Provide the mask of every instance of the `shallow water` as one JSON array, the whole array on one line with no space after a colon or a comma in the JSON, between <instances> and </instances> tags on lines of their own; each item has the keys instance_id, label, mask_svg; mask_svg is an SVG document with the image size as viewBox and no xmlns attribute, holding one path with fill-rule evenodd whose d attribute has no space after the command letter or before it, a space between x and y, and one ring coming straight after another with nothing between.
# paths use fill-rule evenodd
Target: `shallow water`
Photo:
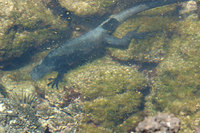
<instances>
[{"instance_id":1,"label":"shallow water","mask_svg":"<svg viewBox=\"0 0 200 133\"><path fill-rule=\"evenodd\" d=\"M43 0L39 1L25 1L3 0L0 5L1 9L0 12L1 16L0 29L1 29L0 56L0 132L10 133L13 132L19 133L24 132L66 133L77 132L92 133L117 132L132 132L139 131L137 126L146 116L155 116L160 112L174 115L180 122L180 132L187 133L198 131L200 121L199 116L200 100L199 96L200 90L200 58L199 60L200 36L198 5L196 2L185 2L185 4L174 4L145 11L131 17L119 25L112 23L105 28L113 29L108 26L118 25L116 29L109 32L113 37L120 38L124 37L128 32L133 31L138 28L137 33L130 42L127 48L114 48L104 42L101 47L89 52L86 56L79 56L75 53L70 56L70 60L67 66L61 66L64 74L58 85L58 89L54 86L47 86L57 75L57 71L53 71L46 74L41 79L34 81L30 78L30 73L33 69L49 52L62 45L66 42L87 33L99 25L111 15L117 13L135 5L141 1L120 0L110 1L84 1L80 0L74 1L47 1Z\"/></svg>"}]
</instances>

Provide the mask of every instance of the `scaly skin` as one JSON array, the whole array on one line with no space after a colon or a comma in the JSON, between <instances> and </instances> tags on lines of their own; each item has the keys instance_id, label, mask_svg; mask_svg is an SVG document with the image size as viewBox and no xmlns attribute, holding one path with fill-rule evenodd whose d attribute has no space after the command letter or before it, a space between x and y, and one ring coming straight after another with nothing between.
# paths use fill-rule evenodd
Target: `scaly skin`
<instances>
[{"instance_id":1,"label":"scaly skin","mask_svg":"<svg viewBox=\"0 0 200 133\"><path fill-rule=\"evenodd\" d=\"M37 81L38 80L47 74L53 72L51 71L55 71L59 72L57 77L54 81L49 84L50 85L58 87L58 83L60 79L62 79L64 73L73 68L82 64L87 61L88 57L96 51L105 48L106 45L103 44L107 43L108 45L106 46L124 48L128 47L129 44L132 38L136 38L136 40L138 36L137 29L126 34L122 39L114 38L111 34L117 27L119 24L123 22L130 17L134 15L143 11L151 9L157 7L175 3L180 2L189 1L187 0L154 0L156 1L143 3L126 10L119 13L120 14L113 15L109 18L103 22L96 28L81 36L66 42L60 46L54 49L35 67L34 68L30 74L33 80Z\"/></svg>"}]
</instances>

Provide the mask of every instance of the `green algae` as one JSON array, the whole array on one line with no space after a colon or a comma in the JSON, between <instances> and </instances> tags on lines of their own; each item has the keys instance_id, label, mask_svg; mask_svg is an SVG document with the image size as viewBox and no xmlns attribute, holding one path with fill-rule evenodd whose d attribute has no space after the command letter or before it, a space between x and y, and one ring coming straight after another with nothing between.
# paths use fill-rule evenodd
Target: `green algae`
<instances>
[{"instance_id":1,"label":"green algae","mask_svg":"<svg viewBox=\"0 0 200 133\"><path fill-rule=\"evenodd\" d=\"M79 126L80 130L79 129L78 133L103 133L101 132L106 133L112 133L112 131L108 129L106 129L102 127L95 126L94 124L83 124Z\"/></svg>"},{"instance_id":2,"label":"green algae","mask_svg":"<svg viewBox=\"0 0 200 133\"><path fill-rule=\"evenodd\" d=\"M64 84L66 90L60 89L50 89L45 85L49 82L48 80L49 76L47 76L38 82L36 86L45 89L45 96L49 101L53 105L59 106L59 104L63 104L63 98L65 94L65 91L69 92L71 88L80 93L80 98L83 103L81 105L84 116L81 123L79 127L81 132L114 132L112 131L121 132L127 132L127 131L135 128L138 122L142 120L143 114L138 112L141 111L140 107L142 107L144 101L143 100L144 96L140 91L146 88L147 82L143 74L137 71L134 65L130 66L121 65L118 63L111 60L113 59L106 57L88 63L78 68L68 72L65 76L62 83L60 83L59 88L61 88ZM50 75L54 76L55 72Z\"/></svg>"},{"instance_id":3,"label":"green algae","mask_svg":"<svg viewBox=\"0 0 200 133\"><path fill-rule=\"evenodd\" d=\"M193 20L177 21L177 18L171 16L174 12L174 8L170 7L171 11L167 11L168 7L165 8L152 10L151 12L146 12L136 18L128 20L118 28L114 35L118 37L122 37L129 31L134 30L139 24L140 26L139 32L158 31L163 30L164 33L157 32L155 35L144 38L144 40L132 40L132 41L128 50L108 49L112 56L124 61L131 60L136 60L140 62L155 62L160 63L155 69L155 75L152 80L151 87L151 94L147 97L145 97L145 111L151 115L159 111L174 113L181 121L181 132L193 132L195 128L199 126L199 116L200 103L199 94L200 64L199 57L200 53L199 49L200 45L199 21ZM126 66L117 63L106 57L80 67L66 74L63 84L67 86L75 88L80 91L83 104L83 111L85 116L82 123L79 128L83 132L127 132L135 128L138 122L143 118L142 109L140 109L144 96L139 92L147 86L147 82L142 73L137 71L136 66ZM40 81L36 83L41 88L46 90L46 98L51 101L52 105L62 104L64 90L49 89L46 85L48 76ZM42 42L42 37L36 36L41 33L46 37L43 33L47 32L44 28L38 31L40 32L28 33L32 37L28 39L33 40L39 37L38 42ZM23 25L28 29L33 30L36 23L31 23L27 22ZM10 31L10 37L16 36L23 37L14 31ZM26 40L15 40L19 44L27 41ZM166 13L170 16L161 15ZM55 76L55 73L50 74Z\"/></svg>"},{"instance_id":4,"label":"green algae","mask_svg":"<svg viewBox=\"0 0 200 133\"><path fill-rule=\"evenodd\" d=\"M114 35L118 37L124 36L127 32L135 29L142 21L143 23L140 28L140 32L158 31L155 35L148 37L143 40L132 40L132 41L128 50L108 49L112 56L120 60L126 61L129 60L136 60L140 62L155 62L160 63L155 69L156 76L153 77L151 85L151 94L146 98L145 109L149 114L154 114L158 111L161 111L173 113L181 120L181 132L192 132L199 124L198 114L199 106L199 78L199 64L200 66L199 57L199 28L198 30L199 21L192 20L178 21L174 17L161 15L157 16L149 16L144 13L142 17L138 17L127 21L118 28ZM143 97L139 90L144 88L147 84L143 74L137 71L134 66L130 67L113 62L106 58L102 58L93 62L80 67L66 74L64 81L67 85L75 88L80 91L83 102L83 109L85 116L80 127L82 131L104 132L126 132L132 130L142 118L141 110L138 108L141 106ZM174 13L174 7L172 10L166 13L169 15ZM153 10L151 14L156 14ZM163 33L158 32L163 29Z\"/></svg>"},{"instance_id":5,"label":"green algae","mask_svg":"<svg viewBox=\"0 0 200 133\"><path fill-rule=\"evenodd\" d=\"M135 113L139 112L142 104L143 95L140 91L147 86L147 82L143 74L139 73L134 67L122 66L112 61L108 58L104 58L95 61L82 67L67 74L64 81L67 81L69 86L72 86L80 90L81 96L83 99L83 110L85 114L84 123L91 122L95 125L99 125L99 127L105 128L113 131L122 130L122 125L124 131L128 131L130 128L131 124L133 129L136 124L142 117L141 115L137 115L138 119L133 120L131 117L136 118Z\"/></svg>"},{"instance_id":6,"label":"green algae","mask_svg":"<svg viewBox=\"0 0 200 133\"><path fill-rule=\"evenodd\" d=\"M85 102L83 110L88 114L86 119L89 119L86 121L91 121L97 124L100 123L101 123L103 127L112 128L114 128L114 126L119 124L128 116L124 116L125 114L127 115L131 113L137 112L141 103L141 95L137 93L133 92L125 92L127 93L119 94L111 97L105 98L107 97L101 98L99 98L92 101Z\"/></svg>"},{"instance_id":7,"label":"green algae","mask_svg":"<svg viewBox=\"0 0 200 133\"><path fill-rule=\"evenodd\" d=\"M75 13L76 15L81 16L87 16L97 14L102 14L103 11L104 13L109 10L109 8L113 6L118 1L120 0L99 0L95 1L91 0L74 0L76 1L72 0L67 1L63 0L59 0L60 4L65 8Z\"/></svg>"},{"instance_id":8,"label":"green algae","mask_svg":"<svg viewBox=\"0 0 200 133\"><path fill-rule=\"evenodd\" d=\"M163 7L162 10L160 8L151 10L152 11L146 12L145 12L135 18L131 19L128 20L118 27L115 33L114 32L114 36L121 38L123 36L128 32L134 30L138 25L139 27L138 35L140 33L145 33L147 34L143 34L143 38L141 39L133 39L130 44L128 49L122 50L113 48L109 48L108 51L110 52L111 56L120 60L124 61L133 60L141 62L159 62L163 60L164 56L168 51L168 43L170 40L170 34L173 34L174 25L172 25L175 19L172 15L174 12L174 8L173 6L169 8L168 5L167 7ZM168 11L166 10L169 9Z\"/></svg>"},{"instance_id":9,"label":"green algae","mask_svg":"<svg viewBox=\"0 0 200 133\"><path fill-rule=\"evenodd\" d=\"M69 0L67 1L63 0L59 0L60 5L70 11L79 16L84 16L99 15L104 15L106 13L110 12L110 13L114 11L112 10L119 10L121 7L126 6L131 4L132 5L137 2L142 0L132 0L134 1L126 0L94 0L96 1L90 0ZM116 5L120 5L121 6L116 6Z\"/></svg>"},{"instance_id":10,"label":"green algae","mask_svg":"<svg viewBox=\"0 0 200 133\"><path fill-rule=\"evenodd\" d=\"M67 30L68 22L60 19L59 17L53 15L50 10L45 7L45 6L41 4L41 1L31 1L27 0L29 1L11 1L12 5L13 3L13 8L9 7L11 8L9 13L3 15L3 16L7 23L3 22L0 28L2 29L1 32L1 45L2 43L1 49L2 53L0 56L0 61L5 61L20 56L27 51L33 48L38 48L44 45L45 42L51 40L55 40L60 39L65 31Z\"/></svg>"},{"instance_id":11,"label":"green algae","mask_svg":"<svg viewBox=\"0 0 200 133\"><path fill-rule=\"evenodd\" d=\"M97 15L104 15L106 13L113 13L113 11L116 12L120 12L118 11L128 6L129 5L133 5L137 3L152 1L150 0L94 0L67 0L69 1L63 0L58 0L61 6L70 11L79 16L84 16Z\"/></svg>"},{"instance_id":12,"label":"green algae","mask_svg":"<svg viewBox=\"0 0 200 133\"><path fill-rule=\"evenodd\" d=\"M152 77L151 82L151 94L145 97L146 101L145 106L145 111L150 115L156 114L157 111L161 111L173 113L181 120L181 132L193 132L199 125L199 98L200 68L199 70L200 62L199 57L200 53L199 48L200 50L200 35L199 22L196 18L190 17L183 21L181 21L171 15L175 14L173 6L170 11L165 10L170 6L162 9L156 9L149 12L145 12L136 18L128 20L120 26L114 34L115 36L120 37L124 36L127 32L132 30L140 24L139 32L148 31L158 31L162 30L164 32L157 32L154 36L148 37L143 40L132 40L128 50L122 50L110 48L108 49L112 57L116 58L123 61L134 60L141 62L155 62L160 63L155 69L156 76ZM167 15L163 14L167 13Z\"/></svg>"},{"instance_id":13,"label":"green algae","mask_svg":"<svg viewBox=\"0 0 200 133\"><path fill-rule=\"evenodd\" d=\"M166 57L159 65L157 68L157 77L155 77L152 87L155 93L152 98L154 109L162 111L174 113L178 117L180 118L182 124L181 128L181 132L193 132L195 128L199 126L199 120L197 116L199 116L198 109L199 111L199 107L200 97L199 99L200 68L199 70L200 62L199 57L200 53L199 48L200 50L200 39L199 26L200 22L196 20L187 19L187 20L178 22L176 27L177 33L173 35L172 39L168 46L170 47Z\"/></svg>"}]
</instances>

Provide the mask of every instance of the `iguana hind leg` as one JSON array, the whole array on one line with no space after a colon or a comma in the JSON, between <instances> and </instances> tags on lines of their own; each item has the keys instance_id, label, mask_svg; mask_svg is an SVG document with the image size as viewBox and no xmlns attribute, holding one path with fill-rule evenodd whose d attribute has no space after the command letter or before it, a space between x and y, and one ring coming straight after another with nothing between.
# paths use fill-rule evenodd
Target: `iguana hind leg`
<instances>
[{"instance_id":1,"label":"iguana hind leg","mask_svg":"<svg viewBox=\"0 0 200 133\"><path fill-rule=\"evenodd\" d=\"M139 28L139 26L133 31L131 31L126 34L123 38L118 38L114 37L111 35L107 34L104 39L104 40L108 45L108 46L112 47L121 48L128 48L129 42L130 44L131 39L136 37L138 33L137 32Z\"/></svg>"}]
</instances>

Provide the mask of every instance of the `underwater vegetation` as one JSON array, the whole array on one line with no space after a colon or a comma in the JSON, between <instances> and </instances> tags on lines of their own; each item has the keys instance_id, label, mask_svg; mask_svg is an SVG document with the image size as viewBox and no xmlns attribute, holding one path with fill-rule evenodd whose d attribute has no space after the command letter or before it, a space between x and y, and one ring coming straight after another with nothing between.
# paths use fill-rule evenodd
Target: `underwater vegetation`
<instances>
[{"instance_id":1,"label":"underwater vegetation","mask_svg":"<svg viewBox=\"0 0 200 133\"><path fill-rule=\"evenodd\" d=\"M69 0L67 1L63 0L59 0L60 4L67 9L73 12L77 15L79 16L83 16L88 15L86 16L93 15L99 13L105 12L104 13L117 2L121 0L104 0L96 1L88 0L84 1L80 0Z\"/></svg>"},{"instance_id":2,"label":"underwater vegetation","mask_svg":"<svg viewBox=\"0 0 200 133\"><path fill-rule=\"evenodd\" d=\"M51 40L61 39L64 36L60 35L65 31L66 32L68 26L68 22L60 19L59 17L53 15L51 11L44 6L41 2L42 1L34 0L29 0L25 1L19 0L20 1L13 0L9 0L7 1L5 0L1 2L0 9L0 15L2 19L0 21L1 25L0 26L0 58L1 64L0 62L1 67L13 62L7 62L10 60L14 58L18 57L31 50L34 48L40 48L45 47L44 44ZM67 36L66 33L65 36Z\"/></svg>"},{"instance_id":3,"label":"underwater vegetation","mask_svg":"<svg viewBox=\"0 0 200 133\"><path fill-rule=\"evenodd\" d=\"M134 3L143 1L145 0L140 0L107 0L95 0L97 1L89 0L67 0L69 1L63 0L59 0L59 2L61 5L63 7L67 9L75 14L79 16L85 16L100 15L104 15L104 14L109 12L110 13L113 11L109 9L112 9L117 10L119 9L116 9L116 4L120 5L121 6L117 6L117 8L123 8L123 7L128 5L129 4L133 5ZM150 0L146 0L144 1L149 1Z\"/></svg>"},{"instance_id":4,"label":"underwater vegetation","mask_svg":"<svg viewBox=\"0 0 200 133\"><path fill-rule=\"evenodd\" d=\"M14 116L20 115L19 120L15 121L13 127L19 123L23 124L25 119L30 124L27 128L32 128L31 125L37 125L32 129L42 126L44 128L48 124L51 131L71 131L70 123L75 130L81 132L107 133L116 132L131 132L146 115L150 116L160 112L172 113L181 120L181 128L180 133L193 133L196 128L200 126L200 115L199 111L200 107L200 62L199 58L200 52L200 23L199 19L192 15L185 18L180 17L175 4L141 13L120 25L114 34L117 37L121 37L139 25L139 32L151 32L141 40L132 40L128 49L122 50L107 47L106 56L97 60L90 62L71 71L65 75L63 81L59 87L61 89L51 89L46 86L49 76L54 77L55 73L50 74L34 84L26 74L32 69L34 62L22 68L8 72L0 72L1 79L0 80L3 95L8 96L6 92L10 92L9 99L12 102L7 102L9 109L15 111ZM21 1L17 2L12 6L14 1L8 1L8 7L13 7L10 18L6 24L2 23L4 27L0 36L3 45L0 60L2 61L22 54L27 47L44 47L40 45L48 39L59 39L61 34L69 28L67 22L56 17L48 10L36 2L37 1L27 1L27 5ZM123 1L118 0L114 1L84 1L76 0L71 8L76 15L87 16L98 14L102 15L105 12L112 12L109 8ZM46 101L38 105L38 100L35 94L24 94L22 90L11 93L12 83L15 79L15 84L19 84L24 88L29 86L44 90L43 97ZM155 63L156 65L147 70L145 67L141 69L142 63ZM77 5L83 2L88 8L78 10ZM45 53L40 53L33 57L37 61L45 55ZM69 111L68 107L72 107L72 103L77 109ZM18 14L16 7L24 9ZM60 1L62 6L67 7L66 3ZM150 92L147 94L143 93L147 88ZM42 8L43 14L38 12ZM82 102L76 104L77 99ZM8 12L9 17L9 10L3 10ZM35 2L37 5L31 4ZM39 115L36 118L35 114ZM68 2L73 4L72 1Z\"/></svg>"},{"instance_id":5,"label":"underwater vegetation","mask_svg":"<svg viewBox=\"0 0 200 133\"><path fill-rule=\"evenodd\" d=\"M178 20L177 16L172 16L175 12L175 7L170 5L171 6L167 6L160 8L158 8L144 12L139 14L135 17L128 20L119 26L115 33L114 34L115 36L120 38L125 35L127 31L131 31L132 30L137 26L139 25L140 27L138 32L146 32L148 33L141 38L142 39L132 40L131 42L128 49L124 50L119 49L115 48L108 48L108 50L111 56L116 59L122 61L133 61L133 60L141 63L144 62L154 63L158 63L163 60L169 49L168 44L171 39L170 35L172 35L174 31L174 24L173 26L174 21Z\"/></svg>"},{"instance_id":6,"label":"underwater vegetation","mask_svg":"<svg viewBox=\"0 0 200 133\"><path fill-rule=\"evenodd\" d=\"M174 113L181 121L182 126L181 127L181 132L193 132L194 128L199 127L199 104L200 98L199 100L200 70L199 68L200 64L199 55L200 41L199 43L200 38L199 25L200 24L199 20L188 19L184 21L179 21L176 28L177 34L173 34L173 40L169 44L170 48L168 54L162 62L158 66L156 69L157 73L157 77L155 77L152 87L152 90L155 94L152 93L151 99L153 103L154 108L161 111Z\"/></svg>"},{"instance_id":7,"label":"underwater vegetation","mask_svg":"<svg viewBox=\"0 0 200 133\"><path fill-rule=\"evenodd\" d=\"M80 125L81 129L86 132L93 131L91 130L96 130L96 127L100 127L97 130L101 131L101 132L105 130L122 132L130 130L140 119L141 121L141 115L143 115L138 112L141 111L143 99L143 94L139 91L142 91L147 86L147 82L143 74L138 72L135 67L123 66L113 61L108 57L101 59L97 60L85 66L81 66L78 70L74 70L67 75L64 80L68 81L68 86L72 86L78 89L81 95L82 101L83 111L85 115L83 119L83 124ZM130 123L127 124L127 122L132 122L130 127ZM86 126L88 122L89 126ZM95 129L90 129L92 127Z\"/></svg>"},{"instance_id":8,"label":"underwater vegetation","mask_svg":"<svg viewBox=\"0 0 200 133\"><path fill-rule=\"evenodd\" d=\"M196 17L192 15L184 19L173 15L177 13L173 5L161 9L157 9L143 13L136 18L127 20L128 21L121 25L114 34L119 37L121 36L142 22L140 30L143 31L159 31L143 40L133 40L128 50L108 49L110 56L122 61L132 61L134 60L140 62L154 62L158 64L155 68L152 69L153 75L139 85L139 88L145 88L144 86L148 84L150 88L150 94L145 97L144 112L149 115L152 115L159 111L164 112L169 112L174 114L181 120L181 128L180 132L193 132L199 125L199 96L200 62L199 58L200 38L199 21ZM131 67L118 64L112 65L113 61L108 58L103 58L99 60L81 67L73 71L65 76L67 83L80 89L81 94L83 98L83 109L86 114L86 118L82 121L86 123L80 126L81 130L85 131L98 132L124 132L131 131L135 126L143 117L139 108L143 102L143 97L142 93L137 93L134 85L137 80L143 81L134 74L142 74L143 80L147 73L133 72L130 76L135 79L130 82L128 77L129 73L125 70L121 71L122 67ZM121 74L124 79L121 79L118 73ZM130 87L131 85L131 89L125 89Z\"/></svg>"}]
</instances>

